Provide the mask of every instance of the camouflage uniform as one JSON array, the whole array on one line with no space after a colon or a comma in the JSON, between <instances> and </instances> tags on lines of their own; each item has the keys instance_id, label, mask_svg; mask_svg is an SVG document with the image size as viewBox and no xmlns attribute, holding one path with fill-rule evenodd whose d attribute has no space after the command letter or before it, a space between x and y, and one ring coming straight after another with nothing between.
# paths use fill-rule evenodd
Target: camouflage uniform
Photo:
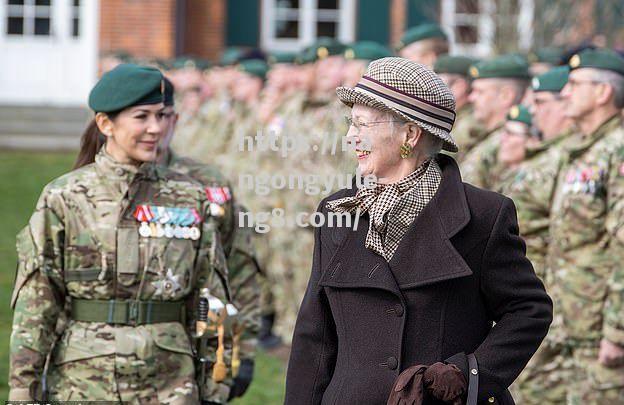
<instances>
[{"instance_id":1,"label":"camouflage uniform","mask_svg":"<svg viewBox=\"0 0 624 405\"><path fill-rule=\"evenodd\" d=\"M527 246L527 256L531 261L538 276L548 284L545 264L549 240L549 217L557 178L561 169L566 141L571 134L567 132L559 136L527 151L526 160L509 176L499 185L498 191L513 199L516 205L520 232ZM516 381L512 389L517 403L528 404L547 404L565 403L567 385L574 369L570 351L565 349L560 337L560 326L552 324L549 334Z\"/></svg>"},{"instance_id":2,"label":"camouflage uniform","mask_svg":"<svg viewBox=\"0 0 624 405\"><path fill-rule=\"evenodd\" d=\"M118 163L102 150L96 157L96 162L65 175L46 186L28 225L18 236L17 244L19 261L12 303L15 311L10 346L10 399L25 399L39 396L45 359L52 349L46 382L49 394L53 400L119 400L131 403L198 403L198 387L189 330L197 312L194 300L199 289L207 288L213 296L225 302L228 298L227 270L214 219L210 217L203 189L190 178L147 162L138 167ZM196 239L139 236L147 222L140 223L136 216L142 204L188 209L184 213L193 212L201 230ZM54 329L68 299L72 310L66 327L60 337ZM214 352L217 343L215 338L210 348ZM92 321L93 316L104 320Z\"/></svg>"},{"instance_id":3,"label":"camouflage uniform","mask_svg":"<svg viewBox=\"0 0 624 405\"><path fill-rule=\"evenodd\" d=\"M486 134L481 142L474 146L464 157L460 166L463 180L477 187L493 190L495 179L493 174L499 169L497 159L498 151L502 134L502 128L499 126Z\"/></svg>"},{"instance_id":4,"label":"camouflage uniform","mask_svg":"<svg viewBox=\"0 0 624 405\"><path fill-rule=\"evenodd\" d=\"M624 262L624 132L620 118L616 116L606 122L590 135L571 139L571 146L566 152L564 163L559 176L552 209L550 233L552 238L549 248L548 265L554 279L546 285L552 295L555 306L555 322L561 325L565 345L569 347L575 364L575 375L569 382L568 402L575 404L607 404L624 402L624 365L614 368L603 367L597 360L599 342L603 338L624 347L624 272L621 267Z\"/></svg>"},{"instance_id":5,"label":"camouflage uniform","mask_svg":"<svg viewBox=\"0 0 624 405\"><path fill-rule=\"evenodd\" d=\"M447 153L454 157L456 160L460 165L467 153L480 143L488 133L478 122L474 117L472 109L470 105L466 105L457 111L456 119L452 131L453 137L459 147L459 151L456 153Z\"/></svg>"},{"instance_id":6,"label":"camouflage uniform","mask_svg":"<svg viewBox=\"0 0 624 405\"><path fill-rule=\"evenodd\" d=\"M215 167L197 162L189 158L184 158L168 150L164 163L169 169L189 176L205 187L213 217L216 221L226 257L229 274L229 283L232 302L238 310L237 318L242 328L236 331L231 331L232 335L237 335L238 364L247 360L253 361L255 355L256 341L259 327L260 311L260 295L263 290L263 284L267 284L261 274L252 241L253 230L249 228L238 227L238 211L243 209L236 205L229 183ZM204 399L214 402L225 403L228 398L229 391L234 382L232 378L237 376L233 373L224 382L219 384L208 381L210 385L208 389L211 395L204 395ZM226 358L232 358L233 343L229 341L226 345ZM218 200L215 195L223 195Z\"/></svg>"}]
</instances>

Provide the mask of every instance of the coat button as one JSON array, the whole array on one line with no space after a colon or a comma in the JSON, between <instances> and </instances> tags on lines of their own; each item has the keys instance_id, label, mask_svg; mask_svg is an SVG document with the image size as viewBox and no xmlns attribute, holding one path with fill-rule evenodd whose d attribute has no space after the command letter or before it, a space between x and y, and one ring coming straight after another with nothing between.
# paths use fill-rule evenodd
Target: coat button
<instances>
[{"instance_id":1,"label":"coat button","mask_svg":"<svg viewBox=\"0 0 624 405\"><path fill-rule=\"evenodd\" d=\"M394 310L395 308L395 312L396 316L400 317L403 316L404 312L403 306L400 304L396 304Z\"/></svg>"},{"instance_id":2,"label":"coat button","mask_svg":"<svg viewBox=\"0 0 624 405\"><path fill-rule=\"evenodd\" d=\"M393 356L392 356L387 359L387 366L390 370L394 370L397 368L398 364L398 360Z\"/></svg>"}]
</instances>

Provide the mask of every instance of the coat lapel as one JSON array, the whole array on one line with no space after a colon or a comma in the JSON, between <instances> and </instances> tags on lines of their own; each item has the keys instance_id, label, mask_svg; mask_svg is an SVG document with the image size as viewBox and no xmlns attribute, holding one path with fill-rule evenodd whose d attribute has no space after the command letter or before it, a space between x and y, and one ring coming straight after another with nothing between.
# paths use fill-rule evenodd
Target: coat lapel
<instances>
[{"instance_id":1,"label":"coat lapel","mask_svg":"<svg viewBox=\"0 0 624 405\"><path fill-rule=\"evenodd\" d=\"M445 155L439 155L438 161L442 170L442 180L436 194L410 227L400 243L389 264L384 258L364 246L369 224L368 213L360 218L357 230L348 230L347 234L331 259L319 282L322 286L349 288L375 288L385 290L400 296L400 289L412 288L460 277L469 276L472 272L461 256L455 249L449 239L463 228L471 219L458 167L453 159Z\"/></svg>"},{"instance_id":2,"label":"coat lapel","mask_svg":"<svg viewBox=\"0 0 624 405\"><path fill-rule=\"evenodd\" d=\"M450 238L459 232L470 220L470 214L459 170L454 160L446 155L439 155L438 161L442 170L442 180L436 194L412 224L404 236L391 260L389 265L401 289L411 288L471 275L472 271L451 243Z\"/></svg>"}]
</instances>

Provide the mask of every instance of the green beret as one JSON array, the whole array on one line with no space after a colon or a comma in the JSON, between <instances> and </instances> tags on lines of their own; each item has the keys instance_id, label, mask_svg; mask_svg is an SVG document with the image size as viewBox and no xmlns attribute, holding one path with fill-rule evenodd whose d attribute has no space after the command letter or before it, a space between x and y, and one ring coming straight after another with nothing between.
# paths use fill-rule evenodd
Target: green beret
<instances>
[{"instance_id":1,"label":"green beret","mask_svg":"<svg viewBox=\"0 0 624 405\"><path fill-rule=\"evenodd\" d=\"M209 68L210 64L208 61L198 58L191 57L187 56L181 56L183 57L176 58L173 63L172 67L175 69L196 69L202 71Z\"/></svg>"},{"instance_id":2,"label":"green beret","mask_svg":"<svg viewBox=\"0 0 624 405\"><path fill-rule=\"evenodd\" d=\"M293 52L273 52L268 58L268 62L271 64L291 64L295 63L297 57L297 53Z\"/></svg>"},{"instance_id":3,"label":"green beret","mask_svg":"<svg viewBox=\"0 0 624 405\"><path fill-rule=\"evenodd\" d=\"M313 44L305 48L299 55L297 61L301 64L312 63L318 60L324 59L330 56L343 55L346 48L345 45L333 38L325 37L321 37Z\"/></svg>"},{"instance_id":4,"label":"green beret","mask_svg":"<svg viewBox=\"0 0 624 405\"><path fill-rule=\"evenodd\" d=\"M547 47L543 48L540 48L528 54L528 58L530 63L548 63L552 65L557 65L561 63L562 56L564 51L562 48L554 47Z\"/></svg>"},{"instance_id":5,"label":"green beret","mask_svg":"<svg viewBox=\"0 0 624 405\"><path fill-rule=\"evenodd\" d=\"M513 106L509 111L506 117L507 121L514 121L523 123L531 127L532 122L532 118L530 113L528 109L524 106L519 104Z\"/></svg>"},{"instance_id":6,"label":"green beret","mask_svg":"<svg viewBox=\"0 0 624 405\"><path fill-rule=\"evenodd\" d=\"M624 75L624 58L614 51L609 49L601 48L594 49L587 49L578 54L572 56L569 61L569 65L571 70L579 68L592 68L610 70L622 75Z\"/></svg>"},{"instance_id":7,"label":"green beret","mask_svg":"<svg viewBox=\"0 0 624 405\"><path fill-rule=\"evenodd\" d=\"M239 71L243 72L256 77L260 78L264 80L269 69L268 65L264 61L257 59L247 59L249 60L244 60L239 63L237 67Z\"/></svg>"},{"instance_id":8,"label":"green beret","mask_svg":"<svg viewBox=\"0 0 624 405\"><path fill-rule=\"evenodd\" d=\"M473 79L490 78L505 78L526 79L530 79L529 67L526 59L516 54L506 54L508 55L503 55L476 63L469 68L470 77Z\"/></svg>"},{"instance_id":9,"label":"green beret","mask_svg":"<svg viewBox=\"0 0 624 405\"><path fill-rule=\"evenodd\" d=\"M220 61L220 65L225 66L237 64L240 60L244 53L243 49L235 47L226 48L221 57Z\"/></svg>"},{"instance_id":10,"label":"green beret","mask_svg":"<svg viewBox=\"0 0 624 405\"><path fill-rule=\"evenodd\" d=\"M359 60L374 60L395 55L390 49L376 42L370 41L361 41L351 45L345 50L344 55L345 58L350 60L354 59Z\"/></svg>"},{"instance_id":11,"label":"green beret","mask_svg":"<svg viewBox=\"0 0 624 405\"><path fill-rule=\"evenodd\" d=\"M434 23L425 23L420 25L409 28L402 36L397 48L400 49L412 43L428 39L432 39L437 38L447 40L448 38L445 32L438 24Z\"/></svg>"},{"instance_id":12,"label":"green beret","mask_svg":"<svg viewBox=\"0 0 624 405\"><path fill-rule=\"evenodd\" d=\"M448 55L442 55L438 57L434 65L434 71L439 74L440 73L456 74L464 76L469 76L469 70L472 65L478 62L476 59L464 56L453 56L446 54Z\"/></svg>"},{"instance_id":13,"label":"green beret","mask_svg":"<svg viewBox=\"0 0 624 405\"><path fill-rule=\"evenodd\" d=\"M164 93L163 102L165 106L173 106L174 104L174 95L175 89L173 84L168 78L164 77Z\"/></svg>"},{"instance_id":14,"label":"green beret","mask_svg":"<svg viewBox=\"0 0 624 405\"><path fill-rule=\"evenodd\" d=\"M164 90L164 77L158 69L152 67L148 67L131 64L121 64L103 75L90 92L88 103L90 108L96 112L115 112L131 106L140 105L156 104L163 102Z\"/></svg>"},{"instance_id":15,"label":"green beret","mask_svg":"<svg viewBox=\"0 0 624 405\"><path fill-rule=\"evenodd\" d=\"M532 90L535 92L543 91L554 92L560 92L568 81L569 71L568 66L557 66L542 74L533 78L532 81Z\"/></svg>"}]
</instances>

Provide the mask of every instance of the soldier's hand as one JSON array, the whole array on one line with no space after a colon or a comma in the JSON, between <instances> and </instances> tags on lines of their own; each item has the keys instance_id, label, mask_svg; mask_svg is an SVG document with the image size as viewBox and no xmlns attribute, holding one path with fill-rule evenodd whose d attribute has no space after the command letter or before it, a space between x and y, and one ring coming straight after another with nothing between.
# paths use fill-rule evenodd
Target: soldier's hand
<instances>
[{"instance_id":1,"label":"soldier's hand","mask_svg":"<svg viewBox=\"0 0 624 405\"><path fill-rule=\"evenodd\" d=\"M606 367L617 367L620 365L624 364L624 348L607 340L603 338L600 343L600 348L598 358L599 363Z\"/></svg>"}]
</instances>

